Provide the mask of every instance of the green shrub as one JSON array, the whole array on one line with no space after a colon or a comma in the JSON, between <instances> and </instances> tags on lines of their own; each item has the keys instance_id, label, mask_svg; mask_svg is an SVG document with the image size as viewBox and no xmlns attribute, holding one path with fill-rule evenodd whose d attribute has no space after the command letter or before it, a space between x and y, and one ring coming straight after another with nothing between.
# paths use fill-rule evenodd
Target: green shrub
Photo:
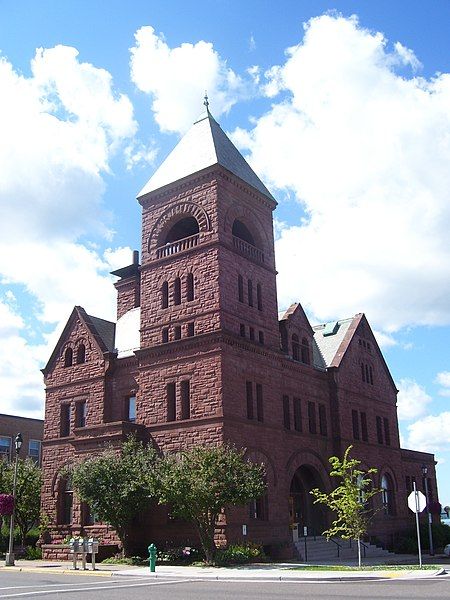
<instances>
[{"instance_id":1,"label":"green shrub","mask_svg":"<svg viewBox=\"0 0 450 600\"><path fill-rule=\"evenodd\" d=\"M215 557L215 564L220 565L239 564L243 564L251 562L260 562L266 559L262 546L257 544L247 543L245 544L241 544L231 545L224 549L218 550Z\"/></svg>"},{"instance_id":2,"label":"green shrub","mask_svg":"<svg viewBox=\"0 0 450 600\"><path fill-rule=\"evenodd\" d=\"M409 530L399 537L393 547L394 552L402 554L418 554L417 535L415 527L414 529ZM443 549L446 545L450 543L450 526L440 523L432 524L432 532L434 549L437 550ZM423 552L429 552L429 541L428 524L421 524L420 527L421 547Z\"/></svg>"},{"instance_id":3,"label":"green shrub","mask_svg":"<svg viewBox=\"0 0 450 600\"><path fill-rule=\"evenodd\" d=\"M138 556L128 557L122 557L117 556L113 557L107 558L100 562L103 564L119 565L138 566L144 566L148 565L148 560Z\"/></svg>"},{"instance_id":4,"label":"green shrub","mask_svg":"<svg viewBox=\"0 0 450 600\"><path fill-rule=\"evenodd\" d=\"M23 557L26 560L37 560L42 559L42 553L41 549L33 546L27 546L25 549L25 553Z\"/></svg>"}]
</instances>

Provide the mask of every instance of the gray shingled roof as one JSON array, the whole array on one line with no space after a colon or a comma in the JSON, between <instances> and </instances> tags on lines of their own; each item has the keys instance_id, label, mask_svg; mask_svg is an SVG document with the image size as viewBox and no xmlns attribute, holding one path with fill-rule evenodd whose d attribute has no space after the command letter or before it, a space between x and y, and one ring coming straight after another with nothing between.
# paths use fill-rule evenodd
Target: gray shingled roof
<instances>
[{"instance_id":1,"label":"gray shingled roof","mask_svg":"<svg viewBox=\"0 0 450 600\"><path fill-rule=\"evenodd\" d=\"M88 315L91 321L99 336L102 340L106 347L110 352L114 351L115 347L115 323L90 315Z\"/></svg>"},{"instance_id":2,"label":"gray shingled roof","mask_svg":"<svg viewBox=\"0 0 450 600\"><path fill-rule=\"evenodd\" d=\"M314 333L314 339L317 345L319 352L322 357L326 367L329 367L333 361L340 346L354 318L350 318L335 322L336 324L335 333L328 335L322 335L332 328L327 326L331 323L318 325L313 327Z\"/></svg>"},{"instance_id":3,"label":"gray shingled roof","mask_svg":"<svg viewBox=\"0 0 450 600\"><path fill-rule=\"evenodd\" d=\"M273 196L255 173L212 116L208 111L199 118L182 138L156 171L138 195L139 198L153 191L206 168L217 164L221 165L229 171L273 200Z\"/></svg>"}]
</instances>

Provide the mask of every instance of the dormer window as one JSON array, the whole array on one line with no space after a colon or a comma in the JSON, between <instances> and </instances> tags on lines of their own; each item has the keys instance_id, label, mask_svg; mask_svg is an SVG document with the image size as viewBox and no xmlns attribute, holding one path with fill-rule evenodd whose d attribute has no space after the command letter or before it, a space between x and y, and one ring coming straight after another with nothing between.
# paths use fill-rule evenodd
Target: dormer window
<instances>
[{"instance_id":1,"label":"dormer window","mask_svg":"<svg viewBox=\"0 0 450 600\"><path fill-rule=\"evenodd\" d=\"M307 338L302 338L301 349L301 361L305 364L310 364L310 357L309 344Z\"/></svg>"},{"instance_id":2,"label":"dormer window","mask_svg":"<svg viewBox=\"0 0 450 600\"><path fill-rule=\"evenodd\" d=\"M300 361L300 347L298 335L294 334L292 336L292 356L293 360L298 361Z\"/></svg>"}]
</instances>

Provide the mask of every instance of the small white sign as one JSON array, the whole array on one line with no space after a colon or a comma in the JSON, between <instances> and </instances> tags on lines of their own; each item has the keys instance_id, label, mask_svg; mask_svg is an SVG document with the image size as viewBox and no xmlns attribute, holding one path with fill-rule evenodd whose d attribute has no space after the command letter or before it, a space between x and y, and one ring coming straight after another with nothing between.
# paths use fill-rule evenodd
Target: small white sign
<instances>
[{"instance_id":1,"label":"small white sign","mask_svg":"<svg viewBox=\"0 0 450 600\"><path fill-rule=\"evenodd\" d=\"M247 535L247 526L248 525L244 524L242 526L242 535L245 536Z\"/></svg>"},{"instance_id":2,"label":"small white sign","mask_svg":"<svg viewBox=\"0 0 450 600\"><path fill-rule=\"evenodd\" d=\"M426 500L425 496L422 492L418 491L412 491L409 495L407 500L408 506L413 513L421 512L425 509L426 505Z\"/></svg>"},{"instance_id":3,"label":"small white sign","mask_svg":"<svg viewBox=\"0 0 450 600\"><path fill-rule=\"evenodd\" d=\"M305 525L303 528L303 533L304 537L307 537L308 533L308 529Z\"/></svg>"}]
</instances>

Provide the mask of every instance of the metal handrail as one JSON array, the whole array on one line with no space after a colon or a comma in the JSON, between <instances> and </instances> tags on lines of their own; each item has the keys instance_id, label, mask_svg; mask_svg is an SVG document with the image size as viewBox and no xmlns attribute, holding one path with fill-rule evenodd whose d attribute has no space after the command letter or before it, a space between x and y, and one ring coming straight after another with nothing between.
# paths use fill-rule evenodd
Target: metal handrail
<instances>
[{"instance_id":1,"label":"metal handrail","mask_svg":"<svg viewBox=\"0 0 450 600\"><path fill-rule=\"evenodd\" d=\"M340 548L344 547L342 545L334 539L333 538L329 538L329 541L331 541L335 544L337 545L337 556L339 559L340 555Z\"/></svg>"}]
</instances>

